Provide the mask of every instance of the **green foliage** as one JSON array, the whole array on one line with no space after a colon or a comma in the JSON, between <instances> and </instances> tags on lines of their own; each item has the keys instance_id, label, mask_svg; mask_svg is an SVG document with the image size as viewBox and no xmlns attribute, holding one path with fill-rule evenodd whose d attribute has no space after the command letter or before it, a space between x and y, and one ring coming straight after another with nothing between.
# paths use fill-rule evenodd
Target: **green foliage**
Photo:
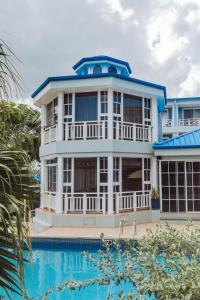
<instances>
[{"instance_id":1,"label":"green foliage","mask_svg":"<svg viewBox=\"0 0 200 300\"><path fill-rule=\"evenodd\" d=\"M83 255L94 267L99 269L99 275L94 278L84 281L68 280L60 286L49 291L49 295L53 290L61 291L67 288L72 291L76 289L80 290L89 286L96 284L101 286L113 283L118 286L122 283L129 283L132 287L132 291L127 294L123 291L119 291L118 299L148 299L149 295L154 295L156 299L163 300L169 300L173 299L180 300L200 300L200 228L187 225L182 232L169 225L164 226L158 226L155 232L148 230L145 236L135 244L135 241L127 241L124 245L119 242L108 242L104 241L105 246L105 250L99 250L97 259L91 253L84 252ZM113 295L109 294L106 298L110 300L113 299ZM47 298L48 292L44 296Z\"/></svg>"},{"instance_id":2,"label":"green foliage","mask_svg":"<svg viewBox=\"0 0 200 300\"><path fill-rule=\"evenodd\" d=\"M154 188L152 188L151 194L151 198L154 199L159 199L159 195L158 191Z\"/></svg>"},{"instance_id":3,"label":"green foliage","mask_svg":"<svg viewBox=\"0 0 200 300\"><path fill-rule=\"evenodd\" d=\"M18 104L18 105L14 102L2 100L0 102L0 144L7 149L11 150L26 151L30 157L31 160L38 160L39 158L40 132L40 113L36 110L27 105L23 104Z\"/></svg>"},{"instance_id":4,"label":"green foliage","mask_svg":"<svg viewBox=\"0 0 200 300\"><path fill-rule=\"evenodd\" d=\"M38 146L39 134L38 136L39 113L24 105L17 105L8 101L12 96L13 93L17 94L21 89L21 79L12 62L17 59L14 54L4 42L0 39L0 134L0 294L3 290L6 296L0 295L0 299L9 299L11 291L23 295L24 293L24 267L25 259L23 254L24 247L30 251L29 230L24 218L29 213L32 201L35 196L33 178L32 173L29 167L32 160L38 158Z\"/></svg>"}]
</instances>

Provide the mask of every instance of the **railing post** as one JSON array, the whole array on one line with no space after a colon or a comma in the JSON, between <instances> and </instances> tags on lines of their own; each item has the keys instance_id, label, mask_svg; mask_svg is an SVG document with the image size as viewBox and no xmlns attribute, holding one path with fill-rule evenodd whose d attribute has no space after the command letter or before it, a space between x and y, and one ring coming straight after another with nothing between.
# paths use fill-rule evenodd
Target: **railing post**
<instances>
[{"instance_id":1,"label":"railing post","mask_svg":"<svg viewBox=\"0 0 200 300\"><path fill-rule=\"evenodd\" d=\"M103 193L102 200L102 211L104 216L106 212L106 206L105 203L106 205L105 200L106 200L105 193Z\"/></svg>"},{"instance_id":2,"label":"railing post","mask_svg":"<svg viewBox=\"0 0 200 300\"><path fill-rule=\"evenodd\" d=\"M83 214L86 214L87 208L87 197L85 193L83 195Z\"/></svg>"},{"instance_id":3,"label":"railing post","mask_svg":"<svg viewBox=\"0 0 200 300\"><path fill-rule=\"evenodd\" d=\"M119 193L116 193L116 213L119 213L120 197Z\"/></svg>"},{"instance_id":4,"label":"railing post","mask_svg":"<svg viewBox=\"0 0 200 300\"><path fill-rule=\"evenodd\" d=\"M136 192L134 192L133 199L133 208L135 212L137 209L137 197Z\"/></svg>"},{"instance_id":5,"label":"railing post","mask_svg":"<svg viewBox=\"0 0 200 300\"><path fill-rule=\"evenodd\" d=\"M69 127L68 123L64 123L64 128L65 136L65 140L66 142L69 138Z\"/></svg>"},{"instance_id":6,"label":"railing post","mask_svg":"<svg viewBox=\"0 0 200 300\"><path fill-rule=\"evenodd\" d=\"M105 125L105 121L102 121L101 125L102 133L102 139L105 139L105 127L106 129Z\"/></svg>"},{"instance_id":7,"label":"railing post","mask_svg":"<svg viewBox=\"0 0 200 300\"><path fill-rule=\"evenodd\" d=\"M134 122L133 127L133 141L136 141L136 124Z\"/></svg>"},{"instance_id":8,"label":"railing post","mask_svg":"<svg viewBox=\"0 0 200 300\"><path fill-rule=\"evenodd\" d=\"M87 136L87 124L85 121L83 124L83 139L86 140Z\"/></svg>"}]
</instances>

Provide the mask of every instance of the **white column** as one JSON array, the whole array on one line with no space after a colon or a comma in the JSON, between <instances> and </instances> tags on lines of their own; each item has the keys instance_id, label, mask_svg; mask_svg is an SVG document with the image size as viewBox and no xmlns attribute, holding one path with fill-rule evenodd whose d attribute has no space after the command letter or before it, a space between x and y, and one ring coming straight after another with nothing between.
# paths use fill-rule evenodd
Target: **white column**
<instances>
[{"instance_id":1,"label":"white column","mask_svg":"<svg viewBox=\"0 0 200 300\"><path fill-rule=\"evenodd\" d=\"M62 213L63 211L63 159L62 157L58 157L58 161L57 176L57 189L56 206L56 213Z\"/></svg>"},{"instance_id":2,"label":"white column","mask_svg":"<svg viewBox=\"0 0 200 300\"><path fill-rule=\"evenodd\" d=\"M108 156L108 214L113 214L113 158L112 156Z\"/></svg>"},{"instance_id":3,"label":"white column","mask_svg":"<svg viewBox=\"0 0 200 300\"><path fill-rule=\"evenodd\" d=\"M112 89L108 89L108 139L111 140L113 139L113 93Z\"/></svg>"},{"instance_id":4,"label":"white column","mask_svg":"<svg viewBox=\"0 0 200 300\"><path fill-rule=\"evenodd\" d=\"M58 141L62 141L63 139L63 123L64 119L63 121L64 109L64 95L63 93L59 93L58 96L58 122L57 135L57 139Z\"/></svg>"},{"instance_id":5,"label":"white column","mask_svg":"<svg viewBox=\"0 0 200 300\"><path fill-rule=\"evenodd\" d=\"M151 160L151 180L152 188L156 188L154 189L158 190L158 176L157 163L157 159L156 157L152 157Z\"/></svg>"},{"instance_id":6,"label":"white column","mask_svg":"<svg viewBox=\"0 0 200 300\"><path fill-rule=\"evenodd\" d=\"M40 193L41 191L40 205L41 209L43 207L42 202L42 197L44 197L44 193L47 189L47 175L45 163L45 160L41 160L40 171L40 178L41 176L40 183Z\"/></svg>"},{"instance_id":7,"label":"white column","mask_svg":"<svg viewBox=\"0 0 200 300\"><path fill-rule=\"evenodd\" d=\"M152 132L152 141L153 143L158 141L158 115L157 102L157 98L152 98L151 101L151 116Z\"/></svg>"},{"instance_id":8,"label":"white column","mask_svg":"<svg viewBox=\"0 0 200 300\"><path fill-rule=\"evenodd\" d=\"M46 107L47 106L43 105L41 107L41 145L45 144L44 143L44 128L46 124Z\"/></svg>"}]
</instances>

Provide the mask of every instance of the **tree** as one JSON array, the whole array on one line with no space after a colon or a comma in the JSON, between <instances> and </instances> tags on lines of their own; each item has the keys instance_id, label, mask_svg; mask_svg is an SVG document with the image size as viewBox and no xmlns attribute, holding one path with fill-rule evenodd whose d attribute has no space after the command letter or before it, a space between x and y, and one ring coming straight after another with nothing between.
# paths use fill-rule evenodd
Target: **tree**
<instances>
[{"instance_id":1,"label":"tree","mask_svg":"<svg viewBox=\"0 0 200 300\"><path fill-rule=\"evenodd\" d=\"M118 299L148 299L152 296L160 300L169 300L173 299L180 300L200 300L200 228L187 225L183 231L178 230L172 226L166 225L164 226L158 226L155 232L148 230L146 234L142 239L137 241L117 242L104 241L105 249L99 251L97 258L88 253L83 253L86 259L94 266L99 269L100 273L97 277L84 281L68 280L56 289L58 291L68 288L72 290L86 288L94 284L103 285L108 285L112 283L118 286L122 283L126 283L131 287L130 292L126 293L122 290L118 293ZM114 299L110 293L106 299Z\"/></svg>"},{"instance_id":2,"label":"tree","mask_svg":"<svg viewBox=\"0 0 200 300\"><path fill-rule=\"evenodd\" d=\"M23 104L18 104L18 106L15 102L0 100L0 144L5 146L11 150L20 150L18 151L24 150L30 157L30 161L39 160L40 131L40 112L27 105Z\"/></svg>"},{"instance_id":3,"label":"tree","mask_svg":"<svg viewBox=\"0 0 200 300\"><path fill-rule=\"evenodd\" d=\"M0 127L0 291L4 290L6 294L6 299L10 298L10 290L22 295L24 291L23 281L24 277L24 265L26 260L23 253L24 247L30 249L29 233L27 224L23 222L25 212L29 211L31 206L31 202L34 197L34 183L30 168L30 158L32 154L28 154L22 150L23 144L19 147L18 142L24 133L20 133L20 128L9 123L11 119L9 118L14 118L14 111L18 110L10 103L1 101L1 108L3 111L1 115ZM14 92L18 92L21 88L21 79L13 64L13 59L16 59L13 53L4 42L0 39L0 99L8 101ZM6 119L7 112L10 116ZM27 132L28 125L24 132L28 133Z\"/></svg>"}]
</instances>

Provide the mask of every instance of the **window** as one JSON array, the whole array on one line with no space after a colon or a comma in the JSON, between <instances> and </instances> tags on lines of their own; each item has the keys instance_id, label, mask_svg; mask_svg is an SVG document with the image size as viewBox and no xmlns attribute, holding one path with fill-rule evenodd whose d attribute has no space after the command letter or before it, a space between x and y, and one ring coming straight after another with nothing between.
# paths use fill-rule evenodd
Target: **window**
<instances>
[{"instance_id":1,"label":"window","mask_svg":"<svg viewBox=\"0 0 200 300\"><path fill-rule=\"evenodd\" d=\"M113 182L117 182L118 183L120 179L120 159L116 157L114 157L113 160Z\"/></svg>"},{"instance_id":2,"label":"window","mask_svg":"<svg viewBox=\"0 0 200 300\"><path fill-rule=\"evenodd\" d=\"M104 114L108 112L108 95L107 91L101 91L100 94L101 110L101 114Z\"/></svg>"},{"instance_id":3,"label":"window","mask_svg":"<svg viewBox=\"0 0 200 300\"><path fill-rule=\"evenodd\" d=\"M66 183L71 183L72 179L72 165L71 158L64 158L63 163L63 182Z\"/></svg>"},{"instance_id":4,"label":"window","mask_svg":"<svg viewBox=\"0 0 200 300\"><path fill-rule=\"evenodd\" d=\"M151 99L148 98L144 98L144 114L145 124L147 125L151 125Z\"/></svg>"},{"instance_id":5,"label":"window","mask_svg":"<svg viewBox=\"0 0 200 300\"><path fill-rule=\"evenodd\" d=\"M64 113L65 119L69 119L69 116L71 120L72 116L72 94L70 93L68 94L64 94Z\"/></svg>"},{"instance_id":6,"label":"window","mask_svg":"<svg viewBox=\"0 0 200 300\"><path fill-rule=\"evenodd\" d=\"M107 157L101 157L100 160L100 183L107 183L108 179L108 161Z\"/></svg>"},{"instance_id":7,"label":"window","mask_svg":"<svg viewBox=\"0 0 200 300\"><path fill-rule=\"evenodd\" d=\"M47 187L48 191L55 192L56 192L57 188L57 158L51 160L47 160L46 162L47 172Z\"/></svg>"},{"instance_id":8,"label":"window","mask_svg":"<svg viewBox=\"0 0 200 300\"><path fill-rule=\"evenodd\" d=\"M47 103L46 110L46 126L49 127L54 125L57 124L57 110L58 100L56 97L53 101L48 104Z\"/></svg>"},{"instance_id":9,"label":"window","mask_svg":"<svg viewBox=\"0 0 200 300\"><path fill-rule=\"evenodd\" d=\"M93 74L97 74L102 73L102 69L101 65L98 64L94 66L93 70Z\"/></svg>"},{"instance_id":10,"label":"window","mask_svg":"<svg viewBox=\"0 0 200 300\"><path fill-rule=\"evenodd\" d=\"M184 119L185 119L200 118L200 109L184 109Z\"/></svg>"},{"instance_id":11,"label":"window","mask_svg":"<svg viewBox=\"0 0 200 300\"><path fill-rule=\"evenodd\" d=\"M142 124L143 123L142 116L142 97L134 96L135 95L124 94L124 121L126 122Z\"/></svg>"},{"instance_id":12,"label":"window","mask_svg":"<svg viewBox=\"0 0 200 300\"><path fill-rule=\"evenodd\" d=\"M74 192L81 193L85 193L83 192L90 193L96 193L97 191L97 159L95 158L75 158L74 161Z\"/></svg>"},{"instance_id":13,"label":"window","mask_svg":"<svg viewBox=\"0 0 200 300\"><path fill-rule=\"evenodd\" d=\"M122 191L126 192L127 191L142 191L142 159L140 158L122 158Z\"/></svg>"},{"instance_id":14,"label":"window","mask_svg":"<svg viewBox=\"0 0 200 300\"><path fill-rule=\"evenodd\" d=\"M119 92L115 92L114 90L113 97L113 113L116 114L121 114L121 93Z\"/></svg>"},{"instance_id":15,"label":"window","mask_svg":"<svg viewBox=\"0 0 200 300\"><path fill-rule=\"evenodd\" d=\"M109 66L108 69L108 73L112 73L117 74L117 70L116 67L112 66Z\"/></svg>"},{"instance_id":16,"label":"window","mask_svg":"<svg viewBox=\"0 0 200 300\"><path fill-rule=\"evenodd\" d=\"M144 158L144 190L146 191L150 191L151 189L151 162L150 158Z\"/></svg>"},{"instance_id":17,"label":"window","mask_svg":"<svg viewBox=\"0 0 200 300\"><path fill-rule=\"evenodd\" d=\"M75 121L96 121L97 119L97 92L87 92L85 93L76 93L75 96Z\"/></svg>"}]
</instances>

